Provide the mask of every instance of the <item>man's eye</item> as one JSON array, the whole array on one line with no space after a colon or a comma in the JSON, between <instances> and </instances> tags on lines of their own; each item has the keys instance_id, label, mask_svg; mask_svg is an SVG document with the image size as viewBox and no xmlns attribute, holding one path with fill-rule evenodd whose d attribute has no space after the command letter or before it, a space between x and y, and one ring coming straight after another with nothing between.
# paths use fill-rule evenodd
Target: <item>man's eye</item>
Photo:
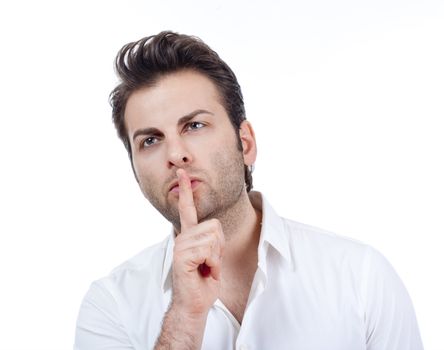
<instances>
[{"instance_id":1,"label":"man's eye","mask_svg":"<svg viewBox=\"0 0 444 350\"><path fill-rule=\"evenodd\" d=\"M150 137L149 137L143 140L142 145L142 147L147 148L145 147L149 147L158 142L158 139L156 137L152 136Z\"/></svg>"},{"instance_id":2,"label":"man's eye","mask_svg":"<svg viewBox=\"0 0 444 350\"><path fill-rule=\"evenodd\" d=\"M189 130L196 130L201 128L204 127L204 124L200 122L192 122L188 124L186 129Z\"/></svg>"}]
</instances>

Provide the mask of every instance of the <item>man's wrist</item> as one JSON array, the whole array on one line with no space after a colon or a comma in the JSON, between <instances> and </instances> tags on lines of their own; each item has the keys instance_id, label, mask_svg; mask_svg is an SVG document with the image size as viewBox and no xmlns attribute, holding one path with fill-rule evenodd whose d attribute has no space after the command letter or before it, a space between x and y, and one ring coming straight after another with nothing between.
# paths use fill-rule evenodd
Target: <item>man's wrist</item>
<instances>
[{"instance_id":1,"label":"man's wrist","mask_svg":"<svg viewBox=\"0 0 444 350\"><path fill-rule=\"evenodd\" d=\"M156 350L167 349L200 349L201 347L208 311L205 313L191 313L172 302L169 308L165 315L163 322L161 333L158 338L155 348Z\"/></svg>"},{"instance_id":2,"label":"man's wrist","mask_svg":"<svg viewBox=\"0 0 444 350\"><path fill-rule=\"evenodd\" d=\"M170 306L167 312L172 315L176 318L181 320L181 322L185 322L190 324L194 326L198 326L204 323L205 325L209 310L203 312L191 311L185 308L178 304L173 301Z\"/></svg>"}]
</instances>

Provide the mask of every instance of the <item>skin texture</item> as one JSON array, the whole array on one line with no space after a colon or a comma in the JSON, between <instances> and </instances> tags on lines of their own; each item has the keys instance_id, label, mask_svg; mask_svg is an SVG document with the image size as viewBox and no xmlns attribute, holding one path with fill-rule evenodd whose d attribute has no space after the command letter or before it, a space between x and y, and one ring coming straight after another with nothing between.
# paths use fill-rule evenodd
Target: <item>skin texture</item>
<instances>
[{"instance_id":1,"label":"skin texture","mask_svg":"<svg viewBox=\"0 0 444 350\"><path fill-rule=\"evenodd\" d=\"M201 347L207 315L217 297L241 320L257 262L257 253L261 216L253 209L244 184L244 165L251 165L256 159L256 146L253 129L245 120L238 131L234 129L222 104L216 88L207 77L192 71L182 71L162 77L156 85L136 91L129 98L125 113L125 120L132 148L132 156L135 173L142 191L146 198L174 225L176 234L173 256L172 276L173 287L172 300L164 319L156 349L197 349ZM205 279L197 269L204 263L210 267L210 275ZM239 132L243 150L239 150L235 132ZM241 277L245 282L242 288L232 283ZM235 263L248 256L248 262L241 266Z\"/></svg>"}]
</instances>

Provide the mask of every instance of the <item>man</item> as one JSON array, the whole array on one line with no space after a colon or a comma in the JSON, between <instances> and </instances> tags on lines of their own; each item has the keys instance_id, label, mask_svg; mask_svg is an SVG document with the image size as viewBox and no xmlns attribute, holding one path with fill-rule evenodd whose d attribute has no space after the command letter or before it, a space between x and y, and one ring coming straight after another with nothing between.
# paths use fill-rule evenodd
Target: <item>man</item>
<instances>
[{"instance_id":1,"label":"man","mask_svg":"<svg viewBox=\"0 0 444 350\"><path fill-rule=\"evenodd\" d=\"M82 304L77 324L75 349L231 349L420 350L422 345L411 301L401 281L386 260L375 250L363 244L305 225L279 217L260 193L252 191L251 170L256 158L256 143L252 126L246 119L241 91L234 74L215 52L197 38L166 32L123 46L116 59L116 66L121 82L112 93L113 121L129 155L135 176L145 197L173 226L173 232L161 243L145 250L116 269L108 276L92 284Z\"/></svg>"}]
</instances>

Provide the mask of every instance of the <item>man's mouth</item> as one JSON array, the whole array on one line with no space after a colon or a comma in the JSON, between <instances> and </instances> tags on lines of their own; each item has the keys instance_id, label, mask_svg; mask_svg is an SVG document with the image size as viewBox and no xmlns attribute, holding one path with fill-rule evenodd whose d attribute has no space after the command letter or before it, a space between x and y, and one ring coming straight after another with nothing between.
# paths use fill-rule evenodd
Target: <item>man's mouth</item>
<instances>
[{"instance_id":1,"label":"man's mouth","mask_svg":"<svg viewBox=\"0 0 444 350\"><path fill-rule=\"evenodd\" d=\"M170 188L169 192L178 193L179 193L179 185L177 181L175 181ZM196 179L191 179L191 187L193 191L201 182L200 180Z\"/></svg>"}]
</instances>

